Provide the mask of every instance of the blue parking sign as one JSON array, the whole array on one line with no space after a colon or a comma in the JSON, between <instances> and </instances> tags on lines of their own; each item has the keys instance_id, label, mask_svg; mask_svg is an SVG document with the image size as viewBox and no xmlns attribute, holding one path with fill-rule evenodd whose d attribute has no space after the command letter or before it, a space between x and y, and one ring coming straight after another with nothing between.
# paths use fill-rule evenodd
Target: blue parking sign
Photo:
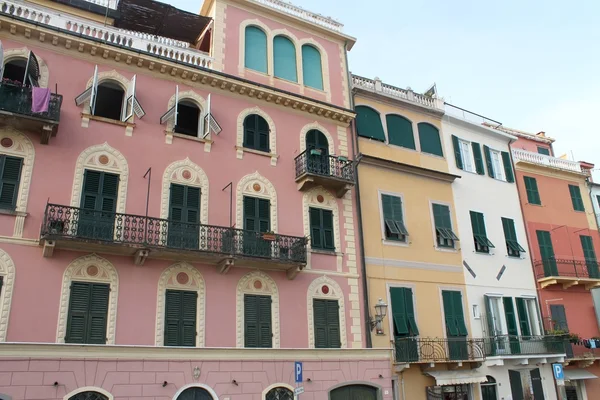
<instances>
[{"instance_id":1,"label":"blue parking sign","mask_svg":"<svg viewBox=\"0 0 600 400\"><path fill-rule=\"evenodd\" d=\"M552 364L553 371L555 379L558 380L564 380L564 372L562 364L556 363L554 364Z\"/></svg>"},{"instance_id":2,"label":"blue parking sign","mask_svg":"<svg viewBox=\"0 0 600 400\"><path fill-rule=\"evenodd\" d=\"M298 383L302 383L303 381L303 367L302 362L300 362L296 361L295 364L294 368L295 372L295 382Z\"/></svg>"}]
</instances>

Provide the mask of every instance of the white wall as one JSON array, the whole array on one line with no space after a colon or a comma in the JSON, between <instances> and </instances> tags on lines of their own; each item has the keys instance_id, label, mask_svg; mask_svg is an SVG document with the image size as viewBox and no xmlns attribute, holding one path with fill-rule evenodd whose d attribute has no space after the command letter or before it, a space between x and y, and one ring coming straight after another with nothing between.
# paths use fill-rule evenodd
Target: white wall
<instances>
[{"instance_id":1,"label":"white wall","mask_svg":"<svg viewBox=\"0 0 600 400\"><path fill-rule=\"evenodd\" d=\"M497 396L498 400L513 400L511 390L508 372L509 369L516 370L530 370L535 368L539 368L543 386L545 400L557 400L557 395L554 385L554 381L551 364L521 366L511 365L508 360L504 366L488 367L484 365L477 369L478 371L486 375L492 376L497 381Z\"/></svg>"},{"instance_id":2,"label":"white wall","mask_svg":"<svg viewBox=\"0 0 600 400\"><path fill-rule=\"evenodd\" d=\"M596 216L596 220L599 226L600 226L600 206L598 198L599 195L600 197L600 184L594 184L592 185L591 186L591 194L594 212Z\"/></svg>"}]
</instances>

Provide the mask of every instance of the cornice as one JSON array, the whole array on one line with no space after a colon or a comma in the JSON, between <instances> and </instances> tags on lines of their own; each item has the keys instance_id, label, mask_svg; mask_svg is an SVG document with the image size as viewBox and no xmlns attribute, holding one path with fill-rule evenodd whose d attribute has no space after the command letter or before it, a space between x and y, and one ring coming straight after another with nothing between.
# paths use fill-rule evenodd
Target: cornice
<instances>
[{"instance_id":1,"label":"cornice","mask_svg":"<svg viewBox=\"0 0 600 400\"><path fill-rule=\"evenodd\" d=\"M50 52L54 48L59 48L63 52L70 52L77 57L96 58L104 64L109 63L115 66L125 64L129 67L145 68L151 72L162 74L172 79L181 79L185 84L195 87L210 86L212 91L228 92L292 110L312 115L311 119L317 117L331 120L335 123L346 126L354 119L355 113L351 110L257 83L220 72L200 67L194 67L142 51L134 50L88 37L83 37L68 31L0 13L0 37L7 32L15 36L27 40L31 45L46 47Z\"/></svg>"},{"instance_id":2,"label":"cornice","mask_svg":"<svg viewBox=\"0 0 600 400\"><path fill-rule=\"evenodd\" d=\"M359 163L370 165L377 167L390 169L396 171L409 173L426 177L451 183L456 179L462 177L446 172L425 168L418 166L394 161L373 156L372 155L360 154L358 158Z\"/></svg>"}]
</instances>

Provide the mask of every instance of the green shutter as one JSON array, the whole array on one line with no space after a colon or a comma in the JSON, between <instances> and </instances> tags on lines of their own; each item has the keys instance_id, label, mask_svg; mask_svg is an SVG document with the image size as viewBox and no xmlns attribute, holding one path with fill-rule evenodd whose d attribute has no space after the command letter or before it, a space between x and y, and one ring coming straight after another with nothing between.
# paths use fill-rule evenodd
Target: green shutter
<instances>
[{"instance_id":1,"label":"green shutter","mask_svg":"<svg viewBox=\"0 0 600 400\"><path fill-rule=\"evenodd\" d=\"M315 336L315 348L341 348L339 318L339 308L338 301L336 300L313 299L313 312Z\"/></svg>"},{"instance_id":2,"label":"green shutter","mask_svg":"<svg viewBox=\"0 0 600 400\"><path fill-rule=\"evenodd\" d=\"M81 199L81 203L80 208L87 210L97 210L98 198L99 200L101 189L100 191L102 176L102 172L90 170L84 170L84 179Z\"/></svg>"},{"instance_id":3,"label":"green shutter","mask_svg":"<svg viewBox=\"0 0 600 400\"><path fill-rule=\"evenodd\" d=\"M245 29L245 67L251 69L267 74L267 36L263 30L255 26L247 26Z\"/></svg>"},{"instance_id":4,"label":"green shutter","mask_svg":"<svg viewBox=\"0 0 600 400\"><path fill-rule=\"evenodd\" d=\"M200 205L200 189L176 184L171 184L170 191L170 210L169 219L174 222L179 222L193 224L199 223Z\"/></svg>"},{"instance_id":5,"label":"green shutter","mask_svg":"<svg viewBox=\"0 0 600 400\"><path fill-rule=\"evenodd\" d=\"M558 270L552 244L551 236L550 232L537 230L536 234L538 241L539 247L544 269L545 276L558 276Z\"/></svg>"},{"instance_id":6,"label":"green shutter","mask_svg":"<svg viewBox=\"0 0 600 400\"><path fill-rule=\"evenodd\" d=\"M198 293L189 291L182 291L182 295L181 326L181 334L180 338L182 346L196 347L196 325Z\"/></svg>"},{"instance_id":7,"label":"green shutter","mask_svg":"<svg viewBox=\"0 0 600 400\"><path fill-rule=\"evenodd\" d=\"M258 302L259 320L258 318L259 338L259 347L264 348L272 348L272 318L271 314L272 304L272 300L270 296L259 296Z\"/></svg>"},{"instance_id":8,"label":"green shutter","mask_svg":"<svg viewBox=\"0 0 600 400\"><path fill-rule=\"evenodd\" d=\"M489 176L493 178L495 177L492 161L492 159L490 149L488 146L484 145L484 151L485 157L488 173Z\"/></svg>"},{"instance_id":9,"label":"green shutter","mask_svg":"<svg viewBox=\"0 0 600 400\"><path fill-rule=\"evenodd\" d=\"M408 288L404 288L404 293L407 319L409 331L409 336L419 336L419 330L416 321L415 315L412 289Z\"/></svg>"},{"instance_id":10,"label":"green shutter","mask_svg":"<svg viewBox=\"0 0 600 400\"><path fill-rule=\"evenodd\" d=\"M296 55L296 50L292 41L286 37L281 35L279 35L274 38L273 49L274 76L288 80L288 81L297 82Z\"/></svg>"},{"instance_id":11,"label":"green shutter","mask_svg":"<svg viewBox=\"0 0 600 400\"><path fill-rule=\"evenodd\" d=\"M506 180L508 182L514 182L514 176L512 166L511 158L509 153L505 151L501 152L502 156L502 159L505 172Z\"/></svg>"},{"instance_id":12,"label":"green shutter","mask_svg":"<svg viewBox=\"0 0 600 400\"><path fill-rule=\"evenodd\" d=\"M497 333L495 329L495 323L494 318L492 314L492 308L491 303L492 299L490 296L484 295L485 308L486 312L486 319L488 332L487 336L492 337L497 335Z\"/></svg>"},{"instance_id":13,"label":"green shutter","mask_svg":"<svg viewBox=\"0 0 600 400\"><path fill-rule=\"evenodd\" d=\"M323 239L324 249L329 250L335 250L334 235L333 219L333 215L331 210L321 210L322 218L321 217L322 225Z\"/></svg>"},{"instance_id":14,"label":"green shutter","mask_svg":"<svg viewBox=\"0 0 600 400\"><path fill-rule=\"evenodd\" d=\"M512 219L501 217L504 232L508 255L514 257L520 257L520 253L526 251L518 242L514 222Z\"/></svg>"},{"instance_id":15,"label":"green shutter","mask_svg":"<svg viewBox=\"0 0 600 400\"><path fill-rule=\"evenodd\" d=\"M518 298L515 298L517 307L517 311L519 322L520 330L522 336L531 336L531 329L526 306L525 299L516 297Z\"/></svg>"},{"instance_id":16,"label":"green shutter","mask_svg":"<svg viewBox=\"0 0 600 400\"><path fill-rule=\"evenodd\" d=\"M511 297L503 297L503 301L507 327L508 334L512 336L518 336L518 332L515 313L514 308L513 302Z\"/></svg>"},{"instance_id":17,"label":"green shutter","mask_svg":"<svg viewBox=\"0 0 600 400\"><path fill-rule=\"evenodd\" d=\"M540 195L538 190L537 181L535 178L524 176L524 180L526 191L528 203L532 204L541 205L541 200Z\"/></svg>"},{"instance_id":18,"label":"green shutter","mask_svg":"<svg viewBox=\"0 0 600 400\"><path fill-rule=\"evenodd\" d=\"M385 233L386 239L400 241L405 241L408 233L403 221L402 202L401 197L382 194L381 196Z\"/></svg>"},{"instance_id":19,"label":"green shutter","mask_svg":"<svg viewBox=\"0 0 600 400\"><path fill-rule=\"evenodd\" d=\"M409 329L408 316L406 310L406 297L404 293L404 288L392 287L390 288L391 308L391 313L393 321L394 329L394 336L409 336Z\"/></svg>"},{"instance_id":20,"label":"green shutter","mask_svg":"<svg viewBox=\"0 0 600 400\"><path fill-rule=\"evenodd\" d=\"M333 215L331 210L326 210L310 207L309 211L311 234L311 238L312 248L328 250L335 250L333 224Z\"/></svg>"},{"instance_id":21,"label":"green shutter","mask_svg":"<svg viewBox=\"0 0 600 400\"><path fill-rule=\"evenodd\" d=\"M421 152L435 155L443 157L443 153L439 131L436 127L428 123L418 123L418 129Z\"/></svg>"},{"instance_id":22,"label":"green shutter","mask_svg":"<svg viewBox=\"0 0 600 400\"><path fill-rule=\"evenodd\" d=\"M338 300L327 300L327 316L328 338L328 348L340 348L341 346L339 311Z\"/></svg>"},{"instance_id":23,"label":"green shutter","mask_svg":"<svg viewBox=\"0 0 600 400\"><path fill-rule=\"evenodd\" d=\"M69 303L69 308L67 320L67 331L65 341L69 343L106 344L106 335L108 306L110 290L110 286L106 284L82 282L72 282Z\"/></svg>"},{"instance_id":24,"label":"green shutter","mask_svg":"<svg viewBox=\"0 0 600 400\"><path fill-rule=\"evenodd\" d=\"M457 324L456 317L454 311L454 296L452 291L442 291L443 302L444 310L444 315L445 319L446 329L447 336L451 337L455 336L459 336L459 332Z\"/></svg>"},{"instance_id":25,"label":"green shutter","mask_svg":"<svg viewBox=\"0 0 600 400\"><path fill-rule=\"evenodd\" d=\"M18 196L18 190L20 182L21 172L23 162L23 158L12 157L0 155L0 209L6 209L13 210L15 209Z\"/></svg>"},{"instance_id":26,"label":"green shutter","mask_svg":"<svg viewBox=\"0 0 600 400\"><path fill-rule=\"evenodd\" d=\"M575 185L569 185L569 190L572 202L573 207L575 211L585 211L585 209L582 198L580 190L580 187Z\"/></svg>"},{"instance_id":27,"label":"green shutter","mask_svg":"<svg viewBox=\"0 0 600 400\"><path fill-rule=\"evenodd\" d=\"M244 119L244 138L243 145L244 147L266 152L270 152L270 142L269 140L270 128L267 121L259 115L255 114L251 114Z\"/></svg>"},{"instance_id":28,"label":"green shutter","mask_svg":"<svg viewBox=\"0 0 600 400\"><path fill-rule=\"evenodd\" d=\"M368 106L355 106L356 118L356 127L358 136L369 138L383 142L386 140L381 119L379 112Z\"/></svg>"},{"instance_id":29,"label":"green shutter","mask_svg":"<svg viewBox=\"0 0 600 400\"><path fill-rule=\"evenodd\" d=\"M257 198L244 196L244 225L243 229L245 230L258 232L258 223L257 206L258 200Z\"/></svg>"},{"instance_id":30,"label":"green shutter","mask_svg":"<svg viewBox=\"0 0 600 400\"><path fill-rule=\"evenodd\" d=\"M432 208L434 219L434 223L436 231L436 238L438 246L443 247L447 247L454 248L454 241L460 240L452 230L452 224L450 214L450 210L448 206L434 203L432 204Z\"/></svg>"},{"instance_id":31,"label":"green shutter","mask_svg":"<svg viewBox=\"0 0 600 400\"><path fill-rule=\"evenodd\" d=\"M580 239L588 272L589 278L596 279L600 279L600 274L593 244L593 240L591 236L580 235Z\"/></svg>"},{"instance_id":32,"label":"green shutter","mask_svg":"<svg viewBox=\"0 0 600 400\"><path fill-rule=\"evenodd\" d=\"M268 348L272 347L271 311L271 296L248 295L244 295L244 323L245 347L255 347Z\"/></svg>"},{"instance_id":33,"label":"green shutter","mask_svg":"<svg viewBox=\"0 0 600 400\"><path fill-rule=\"evenodd\" d=\"M165 316L164 339L164 346L180 346L180 328L179 330L182 305L181 306L182 301L181 292L172 290L167 290L165 294Z\"/></svg>"},{"instance_id":34,"label":"green shutter","mask_svg":"<svg viewBox=\"0 0 600 400\"><path fill-rule=\"evenodd\" d=\"M416 149L415 141L413 131L412 122L404 117L392 114L388 114L386 117L386 121L389 144L395 145L411 149Z\"/></svg>"},{"instance_id":35,"label":"green shutter","mask_svg":"<svg viewBox=\"0 0 600 400\"><path fill-rule=\"evenodd\" d=\"M472 144L473 153L475 164L477 174L482 175L486 174L485 173L485 172L482 153L480 144L475 142L470 143Z\"/></svg>"},{"instance_id":36,"label":"green shutter","mask_svg":"<svg viewBox=\"0 0 600 400\"><path fill-rule=\"evenodd\" d=\"M489 248L495 248L492 242L487 238L485 223L483 214L478 212L470 211L470 215L475 245L475 248L477 252L489 253Z\"/></svg>"},{"instance_id":37,"label":"green shutter","mask_svg":"<svg viewBox=\"0 0 600 400\"><path fill-rule=\"evenodd\" d=\"M461 152L459 139L457 136L453 135L452 134L453 151L454 149L455 160L457 168L461 169L462 171L463 167L463 164Z\"/></svg>"},{"instance_id":38,"label":"green shutter","mask_svg":"<svg viewBox=\"0 0 600 400\"><path fill-rule=\"evenodd\" d=\"M270 200L264 199L258 199L258 207L257 211L259 232L269 232L271 228L270 225Z\"/></svg>"},{"instance_id":39,"label":"green shutter","mask_svg":"<svg viewBox=\"0 0 600 400\"><path fill-rule=\"evenodd\" d=\"M94 344L106 344L106 339L107 319L110 288L109 284L92 284L91 293L91 297L89 317L89 321L88 338L87 343Z\"/></svg>"},{"instance_id":40,"label":"green shutter","mask_svg":"<svg viewBox=\"0 0 600 400\"><path fill-rule=\"evenodd\" d=\"M458 330L460 336L466 336L468 333L465 320L462 299L462 292L458 291L453 292L454 313L456 318L456 322Z\"/></svg>"},{"instance_id":41,"label":"green shutter","mask_svg":"<svg viewBox=\"0 0 600 400\"><path fill-rule=\"evenodd\" d=\"M313 46L306 44L302 46L303 82L305 86L323 90L323 80L321 56L319 51Z\"/></svg>"}]
</instances>

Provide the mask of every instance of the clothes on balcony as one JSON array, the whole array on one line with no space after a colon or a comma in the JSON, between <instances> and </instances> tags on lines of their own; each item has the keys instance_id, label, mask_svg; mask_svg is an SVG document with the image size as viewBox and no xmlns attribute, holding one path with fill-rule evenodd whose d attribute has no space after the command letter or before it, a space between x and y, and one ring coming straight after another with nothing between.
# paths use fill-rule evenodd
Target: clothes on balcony
<instances>
[{"instance_id":1,"label":"clothes on balcony","mask_svg":"<svg viewBox=\"0 0 600 400\"><path fill-rule=\"evenodd\" d=\"M584 339L583 342L584 347L588 348L589 349L593 349L600 348L600 340L596 339Z\"/></svg>"},{"instance_id":2,"label":"clothes on balcony","mask_svg":"<svg viewBox=\"0 0 600 400\"><path fill-rule=\"evenodd\" d=\"M48 112L50 97L50 91L48 88L32 87L32 112L39 113Z\"/></svg>"}]
</instances>

